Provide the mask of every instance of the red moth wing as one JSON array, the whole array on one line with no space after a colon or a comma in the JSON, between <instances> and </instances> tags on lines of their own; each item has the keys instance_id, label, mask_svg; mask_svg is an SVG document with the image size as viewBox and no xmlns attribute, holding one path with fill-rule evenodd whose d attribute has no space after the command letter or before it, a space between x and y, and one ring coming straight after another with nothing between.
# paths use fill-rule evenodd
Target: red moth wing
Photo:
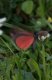
<instances>
[{"instance_id":1,"label":"red moth wing","mask_svg":"<svg viewBox=\"0 0 52 80\"><path fill-rule=\"evenodd\" d=\"M20 49L25 50L29 48L32 44L34 42L34 38L31 34L31 36L25 36L23 35L16 38L16 44Z\"/></svg>"}]
</instances>

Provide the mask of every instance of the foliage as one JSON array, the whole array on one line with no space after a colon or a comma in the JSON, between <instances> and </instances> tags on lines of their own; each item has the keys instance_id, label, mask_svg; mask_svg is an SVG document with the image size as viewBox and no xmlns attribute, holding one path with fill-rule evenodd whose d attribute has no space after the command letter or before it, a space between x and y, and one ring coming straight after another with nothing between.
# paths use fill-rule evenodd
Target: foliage
<instances>
[{"instance_id":1,"label":"foliage","mask_svg":"<svg viewBox=\"0 0 52 80\"><path fill-rule=\"evenodd\" d=\"M52 17L52 0L0 0L0 15L4 14L7 18L7 24L4 24L4 26L2 28L4 32L5 33L1 36L0 37L0 80L52 80L52 33L49 39L47 39L44 41L43 42L38 40L37 41L33 48L35 49L32 49L32 45L28 50L25 51L21 50L16 46L15 42L11 39L10 35L7 34L11 32L10 31L13 27L13 25L16 25L18 28L18 26L28 31L34 32L38 31L37 32L43 29L48 30L52 30L52 24L47 21L48 17Z\"/></svg>"}]
</instances>

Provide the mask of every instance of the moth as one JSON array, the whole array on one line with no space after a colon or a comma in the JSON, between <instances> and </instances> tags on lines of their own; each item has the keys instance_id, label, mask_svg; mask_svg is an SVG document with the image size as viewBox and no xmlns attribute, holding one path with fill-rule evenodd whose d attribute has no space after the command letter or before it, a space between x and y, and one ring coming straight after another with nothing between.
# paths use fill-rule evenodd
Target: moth
<instances>
[{"instance_id":1,"label":"moth","mask_svg":"<svg viewBox=\"0 0 52 80\"><path fill-rule=\"evenodd\" d=\"M36 43L37 39L43 41L47 38L51 37L50 36L50 33L47 31L40 31L36 33L29 32L24 30L20 28L14 28L11 32L10 34L12 38L18 47L23 50L27 50L29 47L35 43Z\"/></svg>"}]
</instances>

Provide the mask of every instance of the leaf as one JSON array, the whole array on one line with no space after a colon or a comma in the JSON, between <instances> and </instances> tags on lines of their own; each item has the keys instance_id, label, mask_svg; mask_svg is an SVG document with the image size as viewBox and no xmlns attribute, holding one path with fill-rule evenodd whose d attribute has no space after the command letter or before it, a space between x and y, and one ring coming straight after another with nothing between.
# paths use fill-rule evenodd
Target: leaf
<instances>
[{"instance_id":1,"label":"leaf","mask_svg":"<svg viewBox=\"0 0 52 80\"><path fill-rule=\"evenodd\" d=\"M46 72L47 74L46 73L47 79L48 80L50 80L50 64L47 64Z\"/></svg>"},{"instance_id":2,"label":"leaf","mask_svg":"<svg viewBox=\"0 0 52 80\"><path fill-rule=\"evenodd\" d=\"M36 80L32 74L31 72L28 72L24 70L25 71L22 71L24 78L24 80Z\"/></svg>"},{"instance_id":3,"label":"leaf","mask_svg":"<svg viewBox=\"0 0 52 80\"><path fill-rule=\"evenodd\" d=\"M17 72L17 73L14 74L16 75L13 75L13 80L23 80L23 76L21 71L20 68Z\"/></svg>"},{"instance_id":4,"label":"leaf","mask_svg":"<svg viewBox=\"0 0 52 80\"><path fill-rule=\"evenodd\" d=\"M22 70L21 69L20 74L23 78L23 80L36 80L34 76L33 76L31 72L27 72L26 70ZM14 73L13 78L13 80L19 80L18 78L19 72L19 71L20 70L16 69L12 72ZM22 74L21 75L21 73L22 73Z\"/></svg>"},{"instance_id":5,"label":"leaf","mask_svg":"<svg viewBox=\"0 0 52 80\"><path fill-rule=\"evenodd\" d=\"M40 80L41 80L41 72L39 67L36 61L32 59L29 59L27 63L30 68L32 72L36 71L38 75Z\"/></svg>"},{"instance_id":6,"label":"leaf","mask_svg":"<svg viewBox=\"0 0 52 80\"><path fill-rule=\"evenodd\" d=\"M7 43L1 38L0 38L6 46L11 52L12 54L13 52L13 51L10 47L8 43Z\"/></svg>"},{"instance_id":7,"label":"leaf","mask_svg":"<svg viewBox=\"0 0 52 80\"><path fill-rule=\"evenodd\" d=\"M44 46L42 46L42 50L40 51L43 64L44 73L46 76L46 59L45 61L46 54Z\"/></svg>"},{"instance_id":8,"label":"leaf","mask_svg":"<svg viewBox=\"0 0 52 80\"><path fill-rule=\"evenodd\" d=\"M3 76L0 76L0 80L3 80Z\"/></svg>"},{"instance_id":9,"label":"leaf","mask_svg":"<svg viewBox=\"0 0 52 80\"><path fill-rule=\"evenodd\" d=\"M47 57L47 61L48 61L52 60L52 55Z\"/></svg>"},{"instance_id":10,"label":"leaf","mask_svg":"<svg viewBox=\"0 0 52 80\"><path fill-rule=\"evenodd\" d=\"M4 39L6 39L8 42L9 43L17 50L19 50L19 49L14 42L9 36L5 35L3 35Z\"/></svg>"},{"instance_id":11,"label":"leaf","mask_svg":"<svg viewBox=\"0 0 52 80\"><path fill-rule=\"evenodd\" d=\"M38 9L37 14L39 14L40 17L44 17L45 15L45 0L39 0L39 5Z\"/></svg>"},{"instance_id":12,"label":"leaf","mask_svg":"<svg viewBox=\"0 0 52 80\"><path fill-rule=\"evenodd\" d=\"M27 1L23 2L21 7L24 12L28 14L31 14L33 9L33 1Z\"/></svg>"}]
</instances>

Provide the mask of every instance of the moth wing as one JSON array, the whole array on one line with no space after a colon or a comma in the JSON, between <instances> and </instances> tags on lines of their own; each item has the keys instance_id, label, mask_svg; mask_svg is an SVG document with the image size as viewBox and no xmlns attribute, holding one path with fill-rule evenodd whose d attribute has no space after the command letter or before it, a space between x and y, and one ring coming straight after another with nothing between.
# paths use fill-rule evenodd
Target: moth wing
<instances>
[{"instance_id":1,"label":"moth wing","mask_svg":"<svg viewBox=\"0 0 52 80\"><path fill-rule=\"evenodd\" d=\"M34 37L32 36L25 36L23 35L16 38L16 44L20 49L25 50L29 48L33 43L34 41Z\"/></svg>"}]
</instances>

